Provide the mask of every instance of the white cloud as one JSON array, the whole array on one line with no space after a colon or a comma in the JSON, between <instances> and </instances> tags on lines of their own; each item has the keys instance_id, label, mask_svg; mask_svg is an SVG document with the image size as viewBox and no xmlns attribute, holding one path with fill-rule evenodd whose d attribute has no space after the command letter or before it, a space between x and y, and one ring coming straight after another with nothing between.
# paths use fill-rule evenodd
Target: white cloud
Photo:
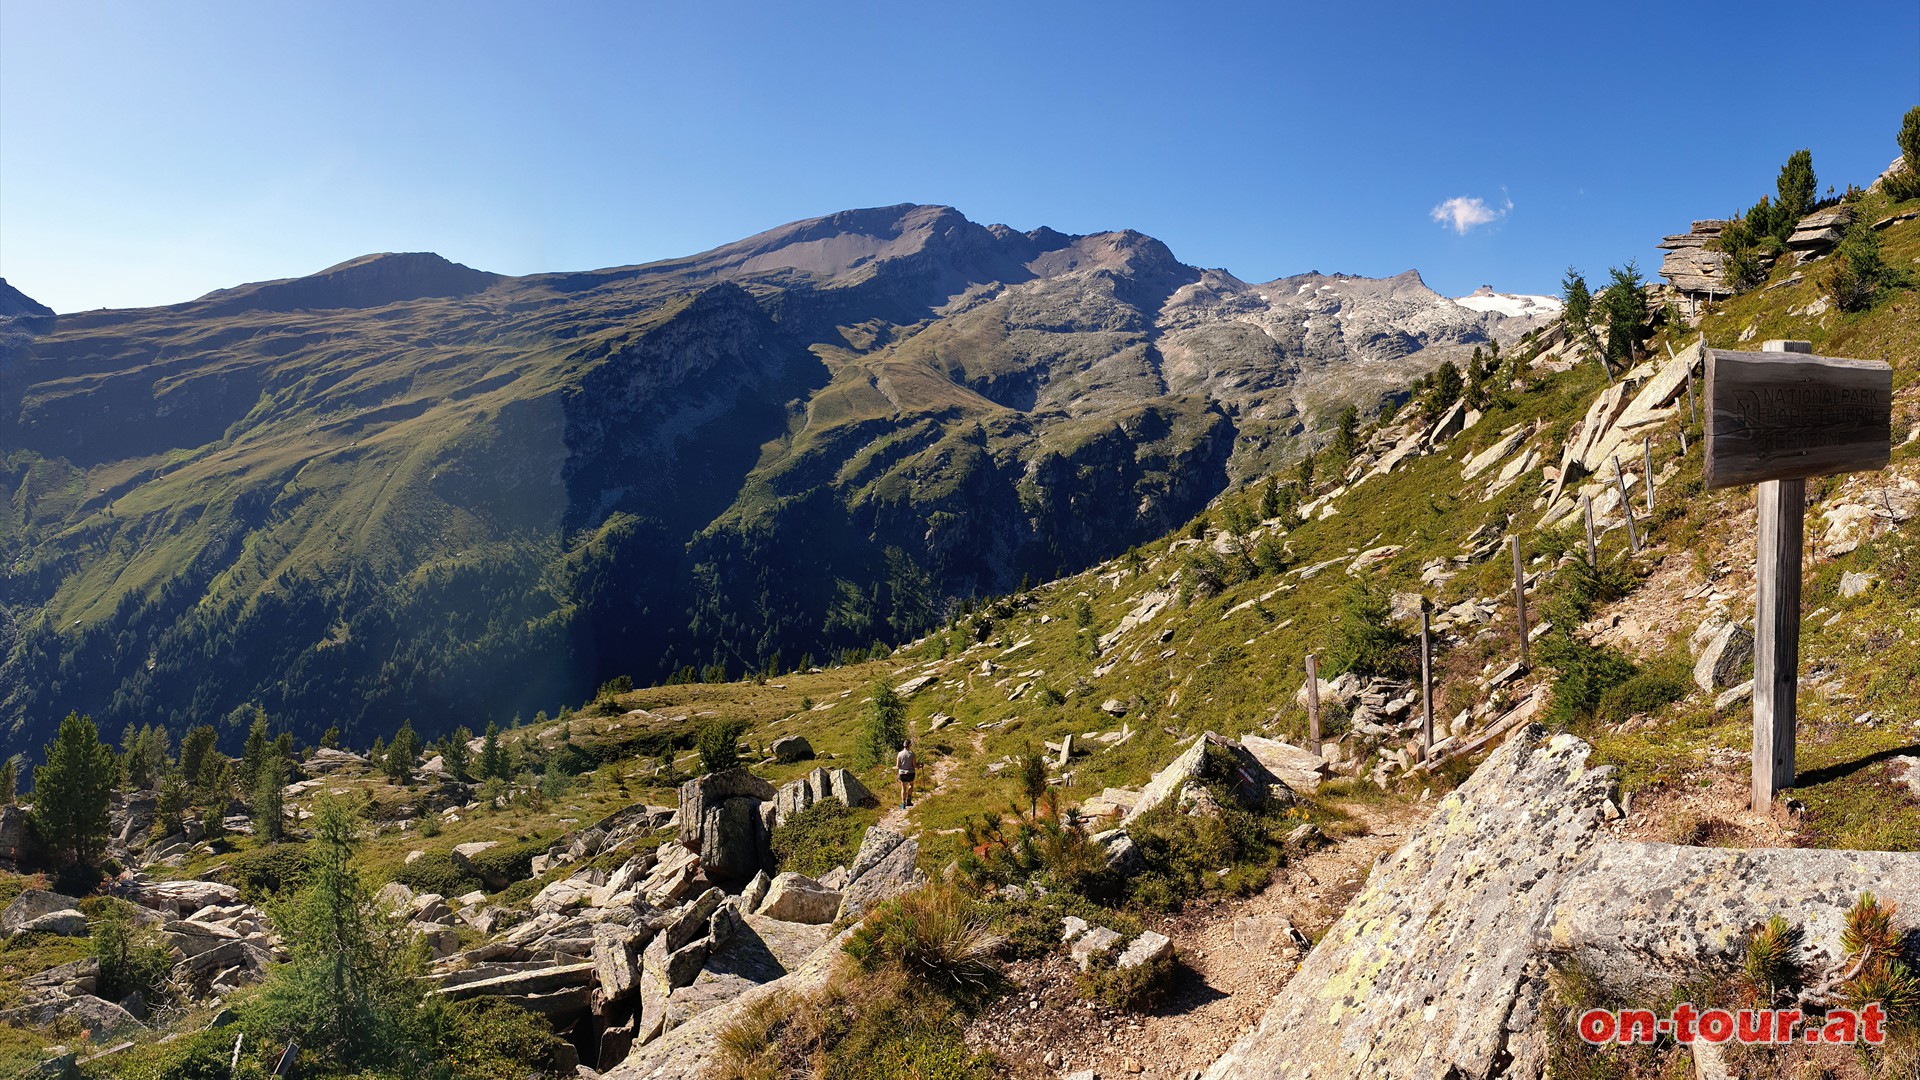
<instances>
[{"instance_id":1,"label":"white cloud","mask_svg":"<svg viewBox=\"0 0 1920 1080\"><path fill-rule=\"evenodd\" d=\"M1505 217L1514 208L1511 199L1503 197L1502 205L1497 208L1490 206L1482 198L1460 196L1447 199L1430 210L1430 219L1451 228L1461 236L1474 228L1495 222Z\"/></svg>"}]
</instances>

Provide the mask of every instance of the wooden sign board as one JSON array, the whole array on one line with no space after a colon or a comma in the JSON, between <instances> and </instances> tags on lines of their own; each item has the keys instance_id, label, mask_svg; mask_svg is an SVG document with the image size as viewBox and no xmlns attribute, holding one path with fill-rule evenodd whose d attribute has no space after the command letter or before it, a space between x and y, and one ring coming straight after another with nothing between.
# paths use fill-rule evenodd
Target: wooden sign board
<instances>
[{"instance_id":1,"label":"wooden sign board","mask_svg":"<svg viewBox=\"0 0 1920 1080\"><path fill-rule=\"evenodd\" d=\"M1767 811L1781 790L1794 785L1797 720L1797 679L1806 478L1879 469L1889 464L1891 445L1892 372L1886 363L1814 356L1807 342L1769 341L1761 353L1705 349L1707 414L1706 419L1704 477L1708 489L1757 483L1755 656L1753 690L1752 808Z\"/></svg>"},{"instance_id":2,"label":"wooden sign board","mask_svg":"<svg viewBox=\"0 0 1920 1080\"><path fill-rule=\"evenodd\" d=\"M1705 486L1709 489L1878 469L1888 465L1891 447L1892 371L1887 363L1823 357L1801 352L1743 352L1709 349L1705 351L1707 413L1704 474Z\"/></svg>"}]
</instances>

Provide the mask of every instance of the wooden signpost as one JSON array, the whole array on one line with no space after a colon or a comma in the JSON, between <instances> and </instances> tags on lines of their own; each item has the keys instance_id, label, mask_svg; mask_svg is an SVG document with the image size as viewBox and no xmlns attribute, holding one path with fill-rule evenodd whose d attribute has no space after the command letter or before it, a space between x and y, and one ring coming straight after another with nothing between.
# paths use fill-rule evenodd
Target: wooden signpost
<instances>
[{"instance_id":1,"label":"wooden signpost","mask_svg":"<svg viewBox=\"0 0 1920 1080\"><path fill-rule=\"evenodd\" d=\"M1886 363L1814 356L1807 342L1768 341L1759 353L1705 349L1706 405L1704 478L1707 489L1757 483L1757 549L1752 807L1769 808L1780 790L1794 786L1799 624L1806 478L1880 469L1890 460L1892 375Z\"/></svg>"}]
</instances>

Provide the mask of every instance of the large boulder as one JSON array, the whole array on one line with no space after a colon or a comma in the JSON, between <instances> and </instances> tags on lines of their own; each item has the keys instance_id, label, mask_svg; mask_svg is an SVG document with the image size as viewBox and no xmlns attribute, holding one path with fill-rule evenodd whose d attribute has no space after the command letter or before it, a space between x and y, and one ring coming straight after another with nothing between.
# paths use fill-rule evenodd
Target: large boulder
<instances>
[{"instance_id":1,"label":"large boulder","mask_svg":"<svg viewBox=\"0 0 1920 1080\"><path fill-rule=\"evenodd\" d=\"M837 919L856 919L862 917L872 906L924 884L928 878L917 866L919 851L918 841L875 825L868 830L850 868L837 915Z\"/></svg>"},{"instance_id":2,"label":"large boulder","mask_svg":"<svg viewBox=\"0 0 1920 1080\"><path fill-rule=\"evenodd\" d=\"M1242 746L1270 772L1291 789L1313 794L1323 780L1332 775L1331 767L1323 756L1285 742L1248 734L1240 740Z\"/></svg>"},{"instance_id":3,"label":"large boulder","mask_svg":"<svg viewBox=\"0 0 1920 1080\"><path fill-rule=\"evenodd\" d=\"M596 890L604 883L604 875L597 871L583 871L569 877L549 884L533 897L529 904L530 909L541 914L562 912L587 906L591 903Z\"/></svg>"},{"instance_id":4,"label":"large boulder","mask_svg":"<svg viewBox=\"0 0 1920 1080\"><path fill-rule=\"evenodd\" d=\"M1178 797L1189 785L1204 779L1215 779L1228 785L1243 803L1256 807L1277 796L1291 801L1291 791L1252 754L1240 744L1207 731L1199 737L1170 764L1151 779L1122 821L1124 825Z\"/></svg>"},{"instance_id":5,"label":"large boulder","mask_svg":"<svg viewBox=\"0 0 1920 1080\"><path fill-rule=\"evenodd\" d=\"M28 1024L45 1027L57 1020L68 1022L82 1029L96 1042L102 1042L115 1036L145 1030L145 1025L119 1005L88 994L82 994L67 998L56 998L0 1013L0 1022L12 1025Z\"/></svg>"},{"instance_id":6,"label":"large boulder","mask_svg":"<svg viewBox=\"0 0 1920 1080\"><path fill-rule=\"evenodd\" d=\"M679 843L700 855L701 867L711 880L743 884L761 869L772 867L768 819L772 807L764 815L760 806L773 800L776 793L771 784L740 767L698 777L680 786Z\"/></svg>"},{"instance_id":7,"label":"large boulder","mask_svg":"<svg viewBox=\"0 0 1920 1080\"><path fill-rule=\"evenodd\" d=\"M779 788L774 799L776 820L783 821L821 801L834 799L851 808L875 805L877 800L858 778L844 768L829 769L821 767Z\"/></svg>"},{"instance_id":8,"label":"large boulder","mask_svg":"<svg viewBox=\"0 0 1920 1080\"><path fill-rule=\"evenodd\" d=\"M652 939L645 931L616 923L598 923L594 929L594 943L592 955L596 978L603 997L609 1001L623 1000L638 988L640 976L637 951Z\"/></svg>"},{"instance_id":9,"label":"large boulder","mask_svg":"<svg viewBox=\"0 0 1920 1080\"><path fill-rule=\"evenodd\" d=\"M822 924L834 921L842 900L841 892L825 887L813 879L793 872L783 872L773 880L764 900L758 908L757 913L768 918L789 922Z\"/></svg>"},{"instance_id":10,"label":"large boulder","mask_svg":"<svg viewBox=\"0 0 1920 1080\"><path fill-rule=\"evenodd\" d=\"M1752 632L1740 623L1728 623L1707 639L1697 658L1693 674L1694 680L1701 690L1710 694L1742 683L1753 661L1754 639Z\"/></svg>"},{"instance_id":11,"label":"large boulder","mask_svg":"<svg viewBox=\"0 0 1920 1080\"><path fill-rule=\"evenodd\" d=\"M456 1001L485 996L492 996L560 1022L566 1022L588 1011L597 974L594 962L583 962L523 970L430 990L430 995Z\"/></svg>"},{"instance_id":12,"label":"large boulder","mask_svg":"<svg viewBox=\"0 0 1920 1080\"><path fill-rule=\"evenodd\" d=\"M87 918L79 909L68 908L38 916L21 925L19 932L69 937L84 936L87 932Z\"/></svg>"},{"instance_id":13,"label":"large boulder","mask_svg":"<svg viewBox=\"0 0 1920 1080\"><path fill-rule=\"evenodd\" d=\"M1839 959L1839 923L1854 897L1867 890L1902 906L1920 903L1920 856L1875 852L1701 849L1603 838L1599 825L1612 813L1610 769L1587 769L1588 745L1533 725L1519 730L1390 857L1376 864L1365 888L1333 925L1258 1023L1206 1072L1207 1080L1278 1075L1314 1080L1360 1076L1382 1079L1540 1080L1547 1068L1546 973L1576 960L1599 980L1603 994L1622 1000L1665 1001L1694 981L1735 975L1747 932L1780 914L1806 933L1804 956L1823 974Z\"/></svg>"},{"instance_id":14,"label":"large boulder","mask_svg":"<svg viewBox=\"0 0 1920 1080\"><path fill-rule=\"evenodd\" d=\"M771 748L774 759L781 763L792 763L812 759L815 755L814 749L806 738L800 735L792 735L776 739L772 744Z\"/></svg>"},{"instance_id":15,"label":"large boulder","mask_svg":"<svg viewBox=\"0 0 1920 1080\"><path fill-rule=\"evenodd\" d=\"M0 931L11 933L20 931L29 923L41 917L76 908L78 899L42 889L25 889L4 910L0 910Z\"/></svg>"}]
</instances>

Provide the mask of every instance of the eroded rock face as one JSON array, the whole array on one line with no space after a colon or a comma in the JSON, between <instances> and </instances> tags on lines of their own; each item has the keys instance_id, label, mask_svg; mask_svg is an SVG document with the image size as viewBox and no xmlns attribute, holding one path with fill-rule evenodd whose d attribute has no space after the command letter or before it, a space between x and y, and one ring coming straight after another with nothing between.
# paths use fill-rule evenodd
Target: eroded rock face
<instances>
[{"instance_id":1,"label":"eroded rock face","mask_svg":"<svg viewBox=\"0 0 1920 1080\"><path fill-rule=\"evenodd\" d=\"M1539 1080L1545 1073L1547 1043L1540 1016L1549 970L1578 961L1611 991L1656 1001L1681 982L1733 972L1750 932L1778 914L1806 932L1802 959L1812 971L1830 971L1840 960L1839 932L1846 908L1865 890L1902 906L1920 904L1920 854L1793 849L1721 850L1606 839L1597 829L1609 805L1610 770L1586 768L1589 746L1529 725L1498 749L1370 879L1253 1031L1242 1037L1205 1075L1210 1080L1259 1077L1500 1080Z\"/></svg>"},{"instance_id":2,"label":"eroded rock face","mask_svg":"<svg viewBox=\"0 0 1920 1080\"><path fill-rule=\"evenodd\" d=\"M772 866L767 821L760 804L772 802L776 793L771 784L740 767L699 777L680 786L679 841L684 847L699 854L701 867L712 880L744 883L760 870Z\"/></svg>"},{"instance_id":3,"label":"eroded rock face","mask_svg":"<svg viewBox=\"0 0 1920 1080\"><path fill-rule=\"evenodd\" d=\"M849 929L812 949L808 957L783 976L745 990L723 1005L706 1010L663 1033L649 1032L650 1044L634 1049L628 1058L604 1074L606 1080L678 1080L697 1075L717 1053L720 1036L734 1021L761 1002L810 994L824 985L841 959L843 944L853 931Z\"/></svg>"}]
</instances>

